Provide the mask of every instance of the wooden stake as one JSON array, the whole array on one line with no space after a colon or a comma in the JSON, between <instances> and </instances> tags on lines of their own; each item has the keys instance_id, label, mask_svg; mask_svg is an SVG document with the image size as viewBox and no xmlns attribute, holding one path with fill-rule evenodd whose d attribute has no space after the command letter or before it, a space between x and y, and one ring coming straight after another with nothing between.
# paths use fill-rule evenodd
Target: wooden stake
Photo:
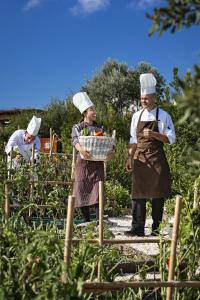
<instances>
[{"instance_id":1,"label":"wooden stake","mask_svg":"<svg viewBox=\"0 0 200 300\"><path fill-rule=\"evenodd\" d=\"M68 273L70 261L71 248L72 240L73 225L74 209L75 197L70 195L68 198L67 219L66 222L65 241L64 244L64 261L66 268L66 273Z\"/></svg>"},{"instance_id":2,"label":"wooden stake","mask_svg":"<svg viewBox=\"0 0 200 300\"><path fill-rule=\"evenodd\" d=\"M190 288L199 288L200 286L200 281L166 281L168 282L163 281L159 282L160 281L144 281L126 282L116 281L114 282L88 282L83 284L83 290L86 292L102 292L111 291L124 290L130 288L148 288L146 287L153 288L167 287L180 288L185 288L183 287Z\"/></svg>"},{"instance_id":3,"label":"wooden stake","mask_svg":"<svg viewBox=\"0 0 200 300\"><path fill-rule=\"evenodd\" d=\"M103 239L103 244L106 245L106 244L110 245L119 244L134 244L156 243L160 243L160 237L146 237L142 238L136 237L137 238L129 239L119 239L121 240L113 239ZM89 243L99 243L99 239L91 239L85 240L84 238L84 241L86 241ZM73 239L73 243L79 243L83 241L83 239ZM163 238L164 241L167 242L171 242L171 240L167 238Z\"/></svg>"},{"instance_id":4,"label":"wooden stake","mask_svg":"<svg viewBox=\"0 0 200 300\"><path fill-rule=\"evenodd\" d=\"M52 139L50 146L50 157L52 157L53 149L55 138L55 134L53 134Z\"/></svg>"},{"instance_id":5,"label":"wooden stake","mask_svg":"<svg viewBox=\"0 0 200 300\"><path fill-rule=\"evenodd\" d=\"M12 170L11 172L12 168L13 154L13 147L11 147L10 155L10 159L8 173L8 179L12 178L11 177L11 174ZM7 157L7 167L8 165L8 155Z\"/></svg>"},{"instance_id":6,"label":"wooden stake","mask_svg":"<svg viewBox=\"0 0 200 300\"><path fill-rule=\"evenodd\" d=\"M7 220L10 216L10 205L9 190L9 184L7 183L5 183L5 216Z\"/></svg>"},{"instance_id":7,"label":"wooden stake","mask_svg":"<svg viewBox=\"0 0 200 300\"><path fill-rule=\"evenodd\" d=\"M200 181L199 177L196 181L195 179L194 188L194 197L193 208L196 209L199 207L200 195Z\"/></svg>"},{"instance_id":8,"label":"wooden stake","mask_svg":"<svg viewBox=\"0 0 200 300\"><path fill-rule=\"evenodd\" d=\"M73 182L75 174L75 169L76 155L76 150L74 146L73 148L73 153L72 160L71 175L71 179Z\"/></svg>"},{"instance_id":9,"label":"wooden stake","mask_svg":"<svg viewBox=\"0 0 200 300\"><path fill-rule=\"evenodd\" d=\"M51 158L52 150L51 152L52 146L52 128L50 128L50 147L49 154L49 158Z\"/></svg>"},{"instance_id":10,"label":"wooden stake","mask_svg":"<svg viewBox=\"0 0 200 300\"><path fill-rule=\"evenodd\" d=\"M172 240L170 254L169 272L168 275L168 281L173 281L174 279L175 270L176 254L176 249L178 236L179 230L180 218L182 199L182 197L178 195L176 198L176 202L174 218L174 222L172 234ZM167 293L166 300L172 300L173 298L173 290L175 290L171 287L168 287L167 289Z\"/></svg>"},{"instance_id":11,"label":"wooden stake","mask_svg":"<svg viewBox=\"0 0 200 300\"><path fill-rule=\"evenodd\" d=\"M31 176L32 178L30 179L33 179L34 173L33 175L34 171L33 169L34 167L35 150L35 146L33 142L32 146L32 150L31 161ZM31 201L33 201L34 193L34 186L33 182L31 182L30 189L30 197ZM28 213L29 219L31 216L31 209L29 209Z\"/></svg>"},{"instance_id":12,"label":"wooden stake","mask_svg":"<svg viewBox=\"0 0 200 300\"><path fill-rule=\"evenodd\" d=\"M99 181L99 246L102 247L103 245L103 226L104 208L104 183L103 181ZM101 269L102 263L101 258L98 263L98 273L97 278L100 283L101 280Z\"/></svg>"}]
</instances>

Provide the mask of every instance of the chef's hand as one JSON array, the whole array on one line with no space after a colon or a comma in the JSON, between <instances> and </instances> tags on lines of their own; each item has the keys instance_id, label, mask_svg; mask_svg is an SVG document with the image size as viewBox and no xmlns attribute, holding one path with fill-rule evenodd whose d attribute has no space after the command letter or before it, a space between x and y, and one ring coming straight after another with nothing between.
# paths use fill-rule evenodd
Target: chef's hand
<instances>
[{"instance_id":1,"label":"chef's hand","mask_svg":"<svg viewBox=\"0 0 200 300\"><path fill-rule=\"evenodd\" d=\"M107 161L111 160L113 157L115 153L115 150L111 150L108 154L106 160Z\"/></svg>"},{"instance_id":2,"label":"chef's hand","mask_svg":"<svg viewBox=\"0 0 200 300\"><path fill-rule=\"evenodd\" d=\"M86 159L92 159L92 158L91 154L87 151L82 149L81 151L80 149L80 153L83 155L84 159L88 160Z\"/></svg>"},{"instance_id":3,"label":"chef's hand","mask_svg":"<svg viewBox=\"0 0 200 300\"><path fill-rule=\"evenodd\" d=\"M133 170L133 164L132 157L129 157L126 162L125 167L127 171L128 172L132 172Z\"/></svg>"},{"instance_id":4,"label":"chef's hand","mask_svg":"<svg viewBox=\"0 0 200 300\"><path fill-rule=\"evenodd\" d=\"M154 133L151 129L145 128L143 131L144 138L145 137L150 139L154 137Z\"/></svg>"}]
</instances>

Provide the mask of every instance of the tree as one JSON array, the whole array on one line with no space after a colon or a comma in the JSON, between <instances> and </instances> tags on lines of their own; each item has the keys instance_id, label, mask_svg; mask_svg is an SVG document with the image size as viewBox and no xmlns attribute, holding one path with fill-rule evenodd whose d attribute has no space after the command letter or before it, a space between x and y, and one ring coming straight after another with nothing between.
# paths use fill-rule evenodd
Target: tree
<instances>
[{"instance_id":1,"label":"tree","mask_svg":"<svg viewBox=\"0 0 200 300\"><path fill-rule=\"evenodd\" d=\"M149 64L144 62L139 64L134 68L129 68L127 64L122 63L112 60L108 60L103 66L100 70L99 69L92 79L87 81L86 85L82 87L82 90L86 91L95 103L97 108L101 108L103 104L111 104L113 108L121 114L130 107L131 104L133 104L138 108L140 101L140 93L139 74L146 72L152 72L155 76L158 82L157 86L158 90L158 94L160 98L164 98L165 80L154 67Z\"/></svg>"},{"instance_id":2,"label":"tree","mask_svg":"<svg viewBox=\"0 0 200 300\"><path fill-rule=\"evenodd\" d=\"M62 101L57 99L55 99L51 101L51 103L47 106L46 106L42 115L42 122L40 131L40 135L44 137L49 137L49 130L51 127L53 131L58 135L62 134L61 133L61 129L63 125L66 121L68 116L67 113L67 106L66 101Z\"/></svg>"},{"instance_id":3,"label":"tree","mask_svg":"<svg viewBox=\"0 0 200 300\"><path fill-rule=\"evenodd\" d=\"M153 16L147 13L147 17L152 20L153 24L148 34L151 35L157 31L158 31L160 35L165 31L169 30L173 33L185 27L190 27L193 25L200 25L200 0L167 0L167 6L159 8L155 8Z\"/></svg>"}]
</instances>

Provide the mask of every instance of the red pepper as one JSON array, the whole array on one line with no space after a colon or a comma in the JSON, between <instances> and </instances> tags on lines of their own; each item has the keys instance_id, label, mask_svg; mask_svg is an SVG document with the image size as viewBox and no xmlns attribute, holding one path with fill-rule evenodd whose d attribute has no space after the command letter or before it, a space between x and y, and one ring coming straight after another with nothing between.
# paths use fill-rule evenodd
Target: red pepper
<instances>
[{"instance_id":1,"label":"red pepper","mask_svg":"<svg viewBox=\"0 0 200 300\"><path fill-rule=\"evenodd\" d=\"M98 131L100 132L96 132L95 135L98 136L103 136L104 135L102 131Z\"/></svg>"}]
</instances>

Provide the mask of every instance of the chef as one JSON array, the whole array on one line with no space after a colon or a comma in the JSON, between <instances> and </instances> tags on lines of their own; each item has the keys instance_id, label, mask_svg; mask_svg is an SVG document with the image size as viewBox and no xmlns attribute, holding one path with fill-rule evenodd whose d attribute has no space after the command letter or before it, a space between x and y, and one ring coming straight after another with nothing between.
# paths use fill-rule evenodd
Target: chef
<instances>
[{"instance_id":1,"label":"chef","mask_svg":"<svg viewBox=\"0 0 200 300\"><path fill-rule=\"evenodd\" d=\"M144 233L146 214L146 199L152 199L152 217L153 221L152 226L152 236L159 234L159 226L162 220L163 213L164 201L171 193L171 179L169 166L164 152L163 145L166 144L172 145L176 139L174 127L171 117L168 113L156 105L156 80L153 74L150 73L140 74L141 100L141 110L133 114L132 119L130 132L131 136L128 153L128 159L126 163L126 169L128 172L132 172L132 225L129 231L124 232L125 235L140 236L145 236L145 231Z\"/></svg>"},{"instance_id":2,"label":"chef","mask_svg":"<svg viewBox=\"0 0 200 300\"><path fill-rule=\"evenodd\" d=\"M32 151L32 145L36 146L35 147L35 156L34 158L35 160L40 150L40 140L38 136L37 135L40 128L41 122L41 118L37 118L36 116L33 116L26 130L22 129L17 130L11 135L5 148L5 152L7 153L8 157L8 162L10 162L10 154L12 149L15 153L17 153L16 157L13 159L12 164L12 168L17 168L21 163L21 158L27 162L31 161Z\"/></svg>"}]
</instances>

